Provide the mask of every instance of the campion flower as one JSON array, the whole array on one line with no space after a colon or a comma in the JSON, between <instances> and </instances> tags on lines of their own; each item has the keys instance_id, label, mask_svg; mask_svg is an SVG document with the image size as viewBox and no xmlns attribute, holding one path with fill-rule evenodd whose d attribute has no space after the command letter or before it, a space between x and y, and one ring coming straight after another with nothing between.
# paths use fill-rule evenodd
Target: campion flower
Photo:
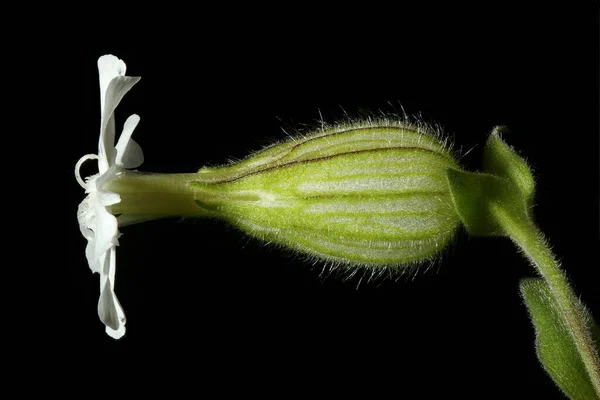
<instances>
[{"instance_id":1,"label":"campion flower","mask_svg":"<svg viewBox=\"0 0 600 400\"><path fill-rule=\"evenodd\" d=\"M115 147L114 110L125 94L140 79L125 76L125 63L113 56L102 56L99 61L102 116L98 155L85 155L77 165L77 178L88 194L79 207L78 217L82 233L88 241L87 256L90 268L101 275L101 292L98 311L109 335L120 338L125 332L125 315L114 293L115 275L115 249L118 244L119 226L168 217L208 217L220 219L261 240L280 245L320 261L350 267L367 267L380 272L386 267L403 268L434 258L446 247L461 221L454 207L446 176L447 168L459 168L454 155L435 132L423 125L415 125L397 120L380 120L342 124L268 147L237 163L186 174L154 174L130 171L143 162L142 150L130 137L139 120L137 115L130 116ZM97 159L99 173L83 181L79 175L80 164L89 159Z\"/></svg>"},{"instance_id":2,"label":"campion flower","mask_svg":"<svg viewBox=\"0 0 600 400\"><path fill-rule=\"evenodd\" d=\"M98 315L105 325L107 334L114 338L121 338L125 333L125 314L115 294L116 247L118 243L119 232L117 219L111 212L111 206L120 202L120 195L105 189L106 184L117 177L123 168L135 168L143 163L143 154L138 144L130 138L140 119L137 115L130 116L125 123L123 130L118 142L115 147L115 126L114 111L126 93L138 82L140 78L125 76L126 66L124 62L111 55L105 55L98 60L101 102L101 123L98 154L84 155L76 165L76 179L85 190L88 196L80 203L77 215L81 232L88 242L86 250L86 255L89 266L92 271L100 274L100 296L98 304ZM80 175L80 169L83 163L91 159L96 159L98 163L98 173L83 180Z\"/></svg>"},{"instance_id":3,"label":"campion flower","mask_svg":"<svg viewBox=\"0 0 600 400\"><path fill-rule=\"evenodd\" d=\"M354 268L370 268L374 271L412 266L435 257L446 247L461 224L473 236L505 236L512 239L537 269L541 278L523 280L521 290L537 331L536 344L540 361L561 389L572 398L600 398L600 358L592 334L600 330L574 292L533 219L534 180L529 167L500 137L501 129L494 129L484 149L484 172L473 173L462 170L454 154L430 128L397 120L370 120L336 125L268 147L236 163L183 174L153 174L131 171L143 162L142 149L130 138L140 118L136 115L129 116L116 146L114 111L123 97L139 79L125 76L125 63L111 55L98 59L101 95L101 124L98 155L85 155L76 165L76 178L87 193L77 213L82 234L88 241L86 254L90 269L100 274L99 315L110 337L119 338L125 334L125 314L115 295L116 250L120 226L167 217L210 217L220 219L261 240L277 244L322 262ZM83 162L90 159L98 160L98 174L83 180L79 171Z\"/></svg>"}]
</instances>

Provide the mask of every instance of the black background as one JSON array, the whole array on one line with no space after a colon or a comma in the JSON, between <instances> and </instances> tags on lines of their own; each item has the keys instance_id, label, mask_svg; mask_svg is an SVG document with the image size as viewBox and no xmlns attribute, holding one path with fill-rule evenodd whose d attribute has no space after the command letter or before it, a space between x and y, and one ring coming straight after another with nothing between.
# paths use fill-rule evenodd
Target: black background
<instances>
[{"instance_id":1,"label":"black background","mask_svg":"<svg viewBox=\"0 0 600 400\"><path fill-rule=\"evenodd\" d=\"M518 291L519 279L536 274L508 239L469 237L462 231L442 262L413 274L369 281L360 274L349 278L339 271L328 274L288 252L262 244L217 221L165 220L123 228L117 255L117 293L128 318L126 336L118 342L107 337L97 315L98 276L90 273L84 255L85 241L80 235L74 213L84 194L72 175L74 163L84 154L97 152L99 105L96 59L111 52L127 62L129 76L143 76L116 111L118 132L127 116L135 112L142 117L134 136L144 150L146 162L139 169L150 172L192 172L207 164L213 165L244 156L295 130L318 126L321 116L329 124L353 116L400 112L400 104L408 114L441 124L465 155L461 163L471 171L481 168L481 148L494 125L507 125L511 131L504 139L526 157L537 176L536 218L587 306L600 318L598 180L598 10L568 11L477 10L429 11L424 14L404 13L394 22L362 24L353 19L329 26L328 35L293 28L254 26L236 32L233 39L215 40L208 28L198 27L197 37L154 45L143 50L133 42L80 49L73 64L83 83L77 86L72 112L82 118L73 137L63 179L69 182L69 262L65 274L71 328L67 341L72 354L95 365L113 365L117 373L148 368L165 379L172 374L205 390L290 394L325 385L338 392L366 387L371 398L381 391L408 398L561 397L537 362L533 345L534 333ZM83 173L96 173L90 162Z\"/></svg>"}]
</instances>

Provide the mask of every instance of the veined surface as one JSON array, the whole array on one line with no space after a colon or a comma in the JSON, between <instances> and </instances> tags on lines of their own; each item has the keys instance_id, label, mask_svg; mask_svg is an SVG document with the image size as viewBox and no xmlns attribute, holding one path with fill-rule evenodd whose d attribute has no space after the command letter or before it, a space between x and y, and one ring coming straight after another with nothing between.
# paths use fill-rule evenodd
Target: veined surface
<instances>
[{"instance_id":1,"label":"veined surface","mask_svg":"<svg viewBox=\"0 0 600 400\"><path fill-rule=\"evenodd\" d=\"M360 125L333 129L270 147L234 165L201 170L202 181L193 185L206 195L198 197L197 205L212 211L252 235L266 241L281 244L324 260L351 265L382 266L398 266L431 258L441 250L451 238L459 221L453 206L446 180L446 168L458 166L450 151L432 135L426 134L407 125L394 126Z\"/></svg>"}]
</instances>

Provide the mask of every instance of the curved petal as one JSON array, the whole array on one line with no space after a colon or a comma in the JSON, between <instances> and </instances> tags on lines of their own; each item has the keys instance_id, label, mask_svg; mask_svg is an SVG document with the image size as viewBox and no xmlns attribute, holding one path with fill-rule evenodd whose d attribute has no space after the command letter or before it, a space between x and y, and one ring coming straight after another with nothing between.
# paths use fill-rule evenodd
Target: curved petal
<instances>
[{"instance_id":1,"label":"curved petal","mask_svg":"<svg viewBox=\"0 0 600 400\"><path fill-rule=\"evenodd\" d=\"M116 253L114 248L111 248L109 252L104 257L104 267L102 272L100 281L101 293L98 305L98 313L101 320L106 325L106 333L114 339L120 339L125 333L125 326L126 320L124 312L114 292L115 273L116 265Z\"/></svg>"},{"instance_id":2,"label":"curved petal","mask_svg":"<svg viewBox=\"0 0 600 400\"><path fill-rule=\"evenodd\" d=\"M99 74L100 91L101 99L101 109L104 109L105 95L111 81L118 76L124 76L126 72L126 64L120 59L113 55L108 54L100 57L97 62Z\"/></svg>"},{"instance_id":3,"label":"curved petal","mask_svg":"<svg viewBox=\"0 0 600 400\"><path fill-rule=\"evenodd\" d=\"M80 231L82 235L87 240L86 251L86 257L90 269L94 272L100 272L98 263L95 252L96 244L96 237L95 233L96 227L96 220L95 215L90 212L91 204L91 199L89 195L79 204L77 215Z\"/></svg>"},{"instance_id":4,"label":"curved petal","mask_svg":"<svg viewBox=\"0 0 600 400\"><path fill-rule=\"evenodd\" d=\"M105 157L99 161L99 168L101 173L109 167L106 161L106 149L107 141L102 137L114 137L115 134L114 123L111 119L112 111L105 115L107 92L110 84L113 79L119 76L124 76L126 72L126 64L116 56L108 54L100 57L97 63L99 74L101 113L101 126L99 144L99 153Z\"/></svg>"},{"instance_id":5,"label":"curved petal","mask_svg":"<svg viewBox=\"0 0 600 400\"><path fill-rule=\"evenodd\" d=\"M96 204L95 250L94 259L99 260L108 250L117 245L119 231L118 230L118 224L116 218L111 214L102 206Z\"/></svg>"},{"instance_id":6,"label":"curved petal","mask_svg":"<svg viewBox=\"0 0 600 400\"><path fill-rule=\"evenodd\" d=\"M144 160L143 152L140 146L131 137L134 130L140 121L140 117L133 113L126 121L116 147L116 165L126 168L135 168L140 166Z\"/></svg>"},{"instance_id":7,"label":"curved petal","mask_svg":"<svg viewBox=\"0 0 600 400\"><path fill-rule=\"evenodd\" d=\"M80 159L76 164L75 169L75 173L76 179L79 184L83 188L87 191L88 187L85 180L81 178L80 171L81 167L85 161L92 159L99 159L99 156L94 154L89 154L80 158ZM88 180L94 177L96 175L92 175L92 176L88 178Z\"/></svg>"},{"instance_id":8,"label":"curved petal","mask_svg":"<svg viewBox=\"0 0 600 400\"><path fill-rule=\"evenodd\" d=\"M86 258L88 262L89 267L93 273L100 273L100 269L99 265L98 260L94 258L95 256L95 241L93 240L88 240L88 242L86 246Z\"/></svg>"},{"instance_id":9,"label":"curved petal","mask_svg":"<svg viewBox=\"0 0 600 400\"><path fill-rule=\"evenodd\" d=\"M116 152L114 148L115 133L114 122L114 111L124 96L141 78L135 77L117 76L112 79L108 85L104 98L105 98L102 109L101 127L99 143L99 155L101 159L106 161L106 163L99 163L101 174L109 167L115 164L115 160Z\"/></svg>"}]
</instances>

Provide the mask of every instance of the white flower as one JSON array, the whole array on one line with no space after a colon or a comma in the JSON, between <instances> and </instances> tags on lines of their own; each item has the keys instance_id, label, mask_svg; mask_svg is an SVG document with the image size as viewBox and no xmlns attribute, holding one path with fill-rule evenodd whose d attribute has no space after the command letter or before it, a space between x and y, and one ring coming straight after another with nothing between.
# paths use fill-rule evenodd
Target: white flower
<instances>
[{"instance_id":1,"label":"white flower","mask_svg":"<svg viewBox=\"0 0 600 400\"><path fill-rule=\"evenodd\" d=\"M138 115L131 115L126 121L121 135L115 147L115 130L114 111L126 93L138 82L140 78L125 76L126 66L123 61L112 55L106 55L99 58L98 64L101 100L101 124L98 155L92 154L82 157L76 165L75 173L77 180L88 194L79 206L77 216L82 234L87 240L86 256L91 270L100 274L100 296L98 306L99 317L106 326L106 333L117 340L125 334L125 314L114 293L116 260L115 255L119 234L117 218L110 213L110 206L120 202L120 195L103 189L104 185L119 174L122 168L136 168L143 163L143 154L139 145L130 138L140 119ZM83 163L90 159L97 159L99 173L83 180L79 171Z\"/></svg>"}]
</instances>

